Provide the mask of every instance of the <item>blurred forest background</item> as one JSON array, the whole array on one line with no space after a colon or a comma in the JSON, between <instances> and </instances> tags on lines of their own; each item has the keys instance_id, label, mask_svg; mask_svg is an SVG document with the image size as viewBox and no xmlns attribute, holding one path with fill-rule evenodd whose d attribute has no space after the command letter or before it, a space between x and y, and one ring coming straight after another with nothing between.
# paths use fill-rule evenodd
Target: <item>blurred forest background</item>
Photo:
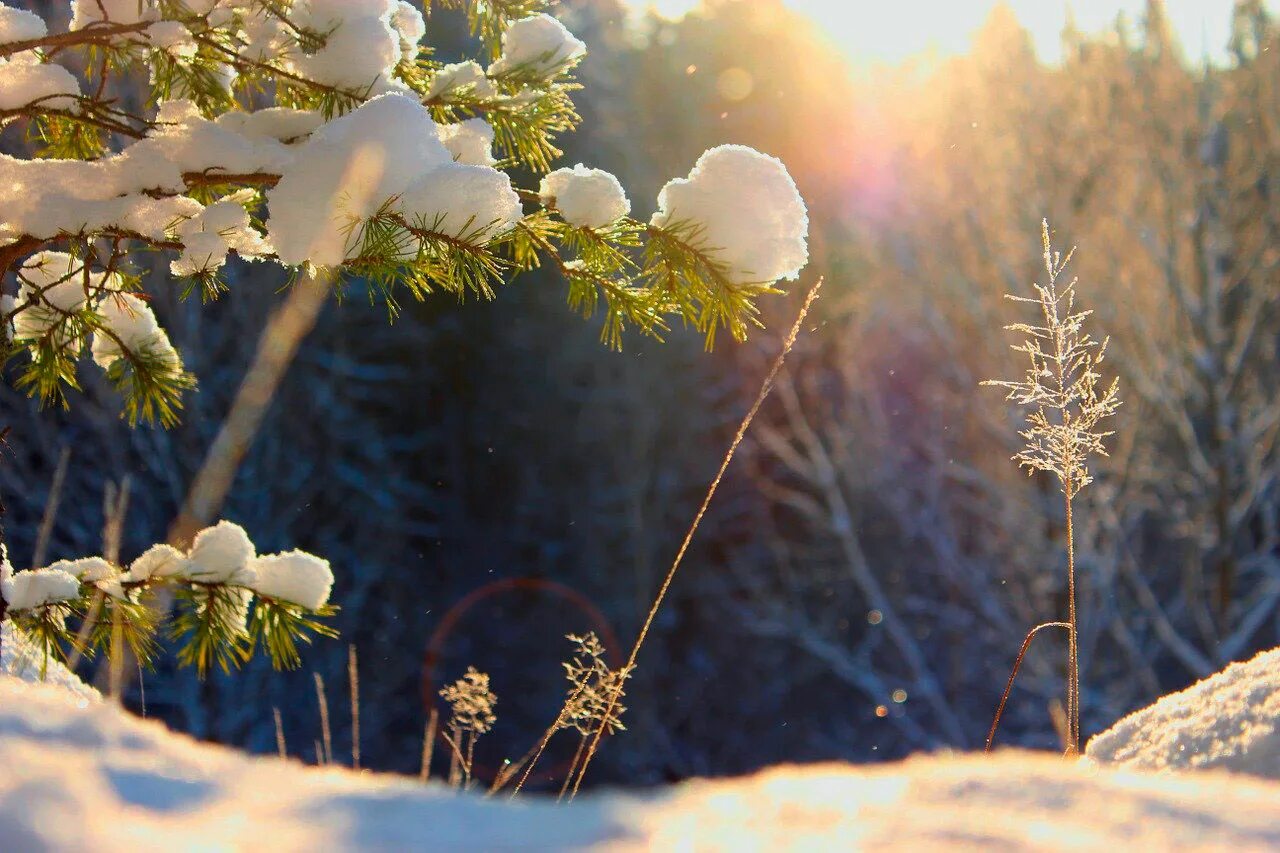
<instances>
[{"instance_id":1,"label":"blurred forest background","mask_svg":"<svg viewBox=\"0 0 1280 853\"><path fill-rule=\"evenodd\" d=\"M1125 398L1111 452L1078 509L1084 733L1255 650L1280 644L1280 360L1280 27L1257 0L1236 3L1228 61L1207 67L1179 47L1158 3L1105 33L1064 32L1062 63L1041 63L1015 17L998 5L963 57L856 73L814 25L773 0L714 0L679 22L633 17L615 0L566 0L560 14L593 51L582 69L584 130L563 139L565 165L582 162L617 172L643 219L662 184L718 142L748 143L785 161L810 206L812 262L802 282L828 277L817 314L710 512L628 690L627 733L606 743L589 783L645 784L789 761L891 759L923 748L979 748L1024 631L1065 609L1061 504L1049 479L1024 477L1010 460L1021 415L978 382L1022 369L1001 327L1019 317L1001 294L1027 291L1041 263L1037 227L1047 216L1063 249L1076 245L1081 297L1112 341L1109 359ZM675 333L664 346L633 337L617 355L564 306L565 285L549 272L503 289L494 304L410 303L395 325L354 286L305 342L222 513L245 526L263 551L299 546L332 560L342 638L306 649L302 671L276 676L263 664L205 683L165 667L133 684L126 703L205 739L274 751L272 707L280 708L291 752L309 758L320 728L311 671L328 681L336 753L347 750L346 643L356 644L361 666L364 767L416 773L428 696L471 664L492 674L500 720L476 753L480 769L523 754L554 716L564 692L565 633L594 629L628 644L800 296L769 301L768 331L706 356L697 335ZM163 537L243 375L282 280L262 267L237 266L231 292L209 310L179 301L158 260L153 303L202 383L178 430L127 429L107 388L90 386L69 412L41 412L4 382L0 400L13 447L0 472L15 565L28 565L60 453L72 454L47 560L100 552L107 484L131 483L123 557ZM1066 647L1054 636L1032 650L1002 729L1001 742L1052 749ZM432 38L468 52L461 18L435 10ZM542 785L574 746L569 738L543 767ZM65 3L35 3L55 27L65 19Z\"/></svg>"}]
</instances>

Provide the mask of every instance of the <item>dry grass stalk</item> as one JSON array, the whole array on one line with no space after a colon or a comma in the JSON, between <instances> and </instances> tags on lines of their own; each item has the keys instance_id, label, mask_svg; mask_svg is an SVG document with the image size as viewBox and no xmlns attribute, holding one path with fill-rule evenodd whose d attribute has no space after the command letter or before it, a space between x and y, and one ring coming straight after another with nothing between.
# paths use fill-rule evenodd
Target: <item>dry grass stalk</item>
<instances>
[{"instance_id":1,"label":"dry grass stalk","mask_svg":"<svg viewBox=\"0 0 1280 853\"><path fill-rule=\"evenodd\" d=\"M752 422L769 394L786 359L797 339L807 315L824 282L820 277L809 291L794 323L760 388L756 397L740 424L702 501L660 586L623 669L628 674L634 671L640 651L695 534L703 519L726 471ZM573 784L570 802L575 797L607 728L602 724L592 735ZM604 710L604 719L613 718L614 707L620 697L624 679L620 679Z\"/></svg>"},{"instance_id":2,"label":"dry grass stalk","mask_svg":"<svg viewBox=\"0 0 1280 853\"><path fill-rule=\"evenodd\" d=\"M420 781L425 782L429 779L431 762L433 757L435 740L437 735L439 715L437 710L433 707L430 712L424 731L420 772Z\"/></svg>"},{"instance_id":3,"label":"dry grass stalk","mask_svg":"<svg viewBox=\"0 0 1280 853\"><path fill-rule=\"evenodd\" d=\"M1036 297L1006 296L1012 301L1037 306L1041 315L1041 324L1014 323L1005 329L1025 335L1024 341L1012 348L1028 357L1029 364L1022 379L1010 381L992 380L982 383L1007 389L1007 399L1027 408L1027 428L1019 433L1026 445L1013 457L1031 475L1038 471L1056 475L1064 498L1068 581L1068 629L1067 754L1079 753L1080 723L1078 628L1076 605L1073 499L1093 479L1087 465L1092 454L1107 456L1103 440L1113 433L1100 430L1100 424L1118 409L1118 379L1105 386L1099 384L1108 340L1096 341L1083 327L1092 312L1075 310L1075 278L1064 286L1059 283L1073 253L1063 256L1052 248L1047 220L1042 222L1043 259L1048 278L1047 285L1035 284ZM1051 623L1032 628L1024 642L1023 652L1036 632ZM994 736L994 724L987 746Z\"/></svg>"},{"instance_id":4,"label":"dry grass stalk","mask_svg":"<svg viewBox=\"0 0 1280 853\"><path fill-rule=\"evenodd\" d=\"M273 716L274 720L276 741L278 754L281 759L287 759L287 754L286 743L283 728L281 714L279 708L273 706Z\"/></svg>"},{"instance_id":5,"label":"dry grass stalk","mask_svg":"<svg viewBox=\"0 0 1280 853\"><path fill-rule=\"evenodd\" d=\"M329 718L329 712L323 678L317 671L314 676L317 698L320 714L322 732L323 748L321 755L321 763L327 765L332 763L332 745L331 730Z\"/></svg>"},{"instance_id":6,"label":"dry grass stalk","mask_svg":"<svg viewBox=\"0 0 1280 853\"><path fill-rule=\"evenodd\" d=\"M71 447L64 447L60 454L38 531L32 559L32 567L40 567L45 565L49 545L60 502L71 455Z\"/></svg>"},{"instance_id":7,"label":"dry grass stalk","mask_svg":"<svg viewBox=\"0 0 1280 853\"><path fill-rule=\"evenodd\" d=\"M359 697L359 680L357 654L355 645L351 644L348 648L348 669L352 731L352 768L358 771L361 767L360 730Z\"/></svg>"}]
</instances>

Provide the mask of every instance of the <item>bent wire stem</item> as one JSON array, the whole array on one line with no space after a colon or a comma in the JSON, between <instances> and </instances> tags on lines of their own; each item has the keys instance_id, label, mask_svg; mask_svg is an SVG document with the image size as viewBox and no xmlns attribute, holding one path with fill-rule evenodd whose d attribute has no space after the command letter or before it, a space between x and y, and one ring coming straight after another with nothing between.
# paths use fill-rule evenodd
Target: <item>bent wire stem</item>
<instances>
[{"instance_id":1,"label":"bent wire stem","mask_svg":"<svg viewBox=\"0 0 1280 853\"><path fill-rule=\"evenodd\" d=\"M990 753L998 725L1012 690L1017 673L1033 639L1038 632L1047 628L1063 628L1070 632L1072 625L1068 622L1046 622L1032 628L1025 637L1000 701L992 724L986 739L984 752Z\"/></svg>"}]
</instances>

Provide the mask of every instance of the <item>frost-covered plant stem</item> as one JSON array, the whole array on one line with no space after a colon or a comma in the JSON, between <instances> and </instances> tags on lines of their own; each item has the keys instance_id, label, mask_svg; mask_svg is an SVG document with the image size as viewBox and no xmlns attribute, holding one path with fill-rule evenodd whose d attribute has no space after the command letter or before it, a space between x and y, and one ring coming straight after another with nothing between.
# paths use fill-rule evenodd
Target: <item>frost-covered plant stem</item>
<instances>
[{"instance_id":1,"label":"frost-covered plant stem","mask_svg":"<svg viewBox=\"0 0 1280 853\"><path fill-rule=\"evenodd\" d=\"M1108 386L1099 386L1107 341L1095 341L1083 328L1091 312L1075 310L1075 279L1060 288L1060 278L1072 255L1053 252L1047 220L1042 222L1043 259L1049 282L1035 285L1036 297L1008 296L1012 301L1034 305L1041 314L1042 325L1019 323L1006 327L1027 337L1013 349L1028 356L1029 363L1023 378L1015 381L987 381L982 384L1006 388L1007 399L1028 407L1027 428L1020 433L1026 444L1013 458L1031 474L1039 470L1057 477L1064 498L1068 594L1067 755L1078 755L1081 726L1073 499L1092 479L1087 463L1091 454L1107 455L1103 440L1112 433L1099 430L1101 422L1112 415L1120 404L1115 380ZM988 750L1017 670L1016 664L987 741ZM1034 627L1028 634L1018 658L1019 663L1035 632L1054 623Z\"/></svg>"}]
</instances>

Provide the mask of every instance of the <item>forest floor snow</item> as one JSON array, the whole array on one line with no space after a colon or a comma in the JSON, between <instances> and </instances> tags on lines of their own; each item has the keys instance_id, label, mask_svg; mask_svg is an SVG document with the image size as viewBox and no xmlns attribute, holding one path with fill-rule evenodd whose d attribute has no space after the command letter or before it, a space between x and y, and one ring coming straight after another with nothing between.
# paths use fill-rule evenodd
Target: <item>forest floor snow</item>
<instances>
[{"instance_id":1,"label":"forest floor snow","mask_svg":"<svg viewBox=\"0 0 1280 853\"><path fill-rule=\"evenodd\" d=\"M1138 769L1222 769L1280 780L1280 648L1261 653L1247 662L1231 664L1224 670L1125 717L1088 743L1085 754L1095 761Z\"/></svg>"},{"instance_id":2,"label":"forest floor snow","mask_svg":"<svg viewBox=\"0 0 1280 853\"><path fill-rule=\"evenodd\" d=\"M1280 849L1280 782L1214 770L1151 772L1010 750L991 755L937 755L872 766L832 764L778 767L741 779L694 781L645 793L593 793L564 808L535 795L511 803L386 775L314 768L201 743L119 710L62 670L52 669L49 685L0 674L0 848L7 851L50 850L271 849L565 850L570 849L1102 849ZM1134 732L1165 716L1128 717ZM1265 664L1230 676L1236 684L1250 672L1269 679ZM6 665L16 643L5 634ZM1196 707L1211 715L1215 704L1207 700Z\"/></svg>"}]
</instances>

